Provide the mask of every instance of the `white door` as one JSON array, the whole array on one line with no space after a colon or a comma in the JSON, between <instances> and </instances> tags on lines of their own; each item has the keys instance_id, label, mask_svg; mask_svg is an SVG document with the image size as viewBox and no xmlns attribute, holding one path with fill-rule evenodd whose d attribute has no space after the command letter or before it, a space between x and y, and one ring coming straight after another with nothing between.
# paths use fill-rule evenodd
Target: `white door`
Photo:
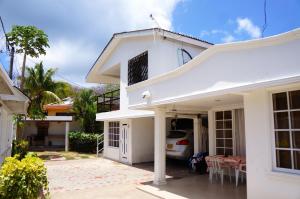
<instances>
[{"instance_id":1,"label":"white door","mask_svg":"<svg viewBox=\"0 0 300 199\"><path fill-rule=\"evenodd\" d=\"M120 145L121 151L121 160L124 162L128 162L128 134L129 136L128 128L128 124L122 124L121 129Z\"/></svg>"}]
</instances>

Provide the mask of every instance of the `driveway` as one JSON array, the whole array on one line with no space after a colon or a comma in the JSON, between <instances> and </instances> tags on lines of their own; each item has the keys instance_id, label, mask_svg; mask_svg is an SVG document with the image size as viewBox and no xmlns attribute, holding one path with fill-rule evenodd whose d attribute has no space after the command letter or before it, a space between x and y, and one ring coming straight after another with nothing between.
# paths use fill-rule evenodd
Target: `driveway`
<instances>
[{"instance_id":1,"label":"driveway","mask_svg":"<svg viewBox=\"0 0 300 199\"><path fill-rule=\"evenodd\" d=\"M154 199L155 197L137 189L136 186L153 180L153 173L150 168L148 170L141 168L133 167L102 158L95 159L84 159L78 160L56 161L47 161L46 164L48 171L49 186L51 195L51 198L56 199L62 198L66 199L70 198L74 199L78 198L82 199L87 198L135 198Z\"/></svg>"}]
</instances>

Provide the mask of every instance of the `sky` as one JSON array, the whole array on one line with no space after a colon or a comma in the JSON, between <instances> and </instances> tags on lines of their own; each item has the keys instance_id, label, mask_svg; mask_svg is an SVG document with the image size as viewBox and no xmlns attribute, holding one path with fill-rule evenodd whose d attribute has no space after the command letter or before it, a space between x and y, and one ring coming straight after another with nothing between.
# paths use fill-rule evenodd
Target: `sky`
<instances>
[{"instance_id":1,"label":"sky","mask_svg":"<svg viewBox=\"0 0 300 199\"><path fill-rule=\"evenodd\" d=\"M49 38L50 46L47 50L46 56L42 56L37 59L29 58L27 62L28 67L42 60L46 68L57 68L56 79L66 81L74 85L79 85L85 87L96 86L92 84L85 83L85 76L111 37L113 33L153 27L157 25L149 18L150 13L154 16L160 27L177 32L187 34L216 44L261 38L282 33L300 27L300 0L266 0L267 25L263 34L262 29L264 22L264 0L157 0L95 0L91 1L81 0L0 0L0 15L4 22L7 33L13 25L33 25L45 31ZM4 51L0 55L0 63L8 68L9 58L5 51L4 39L2 30L0 28L0 50ZM17 55L15 59L15 75L19 73L23 55Z\"/></svg>"}]
</instances>

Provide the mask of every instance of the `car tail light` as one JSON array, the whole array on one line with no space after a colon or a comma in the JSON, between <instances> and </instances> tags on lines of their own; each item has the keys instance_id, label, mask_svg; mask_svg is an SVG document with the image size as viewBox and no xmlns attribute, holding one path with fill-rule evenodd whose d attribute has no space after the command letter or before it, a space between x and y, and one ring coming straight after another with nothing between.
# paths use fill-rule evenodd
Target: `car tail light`
<instances>
[{"instance_id":1,"label":"car tail light","mask_svg":"<svg viewBox=\"0 0 300 199\"><path fill-rule=\"evenodd\" d=\"M185 139L186 140L181 140L176 142L176 145L188 145L189 143L189 141Z\"/></svg>"}]
</instances>

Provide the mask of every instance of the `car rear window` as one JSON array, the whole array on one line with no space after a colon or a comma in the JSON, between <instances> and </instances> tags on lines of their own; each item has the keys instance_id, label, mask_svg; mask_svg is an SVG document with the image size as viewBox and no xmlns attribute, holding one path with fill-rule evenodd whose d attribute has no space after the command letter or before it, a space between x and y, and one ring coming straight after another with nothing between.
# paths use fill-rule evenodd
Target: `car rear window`
<instances>
[{"instance_id":1,"label":"car rear window","mask_svg":"<svg viewBox=\"0 0 300 199\"><path fill-rule=\"evenodd\" d=\"M180 138L185 137L186 133L181 131L170 131L170 134L166 137L169 138Z\"/></svg>"}]
</instances>

